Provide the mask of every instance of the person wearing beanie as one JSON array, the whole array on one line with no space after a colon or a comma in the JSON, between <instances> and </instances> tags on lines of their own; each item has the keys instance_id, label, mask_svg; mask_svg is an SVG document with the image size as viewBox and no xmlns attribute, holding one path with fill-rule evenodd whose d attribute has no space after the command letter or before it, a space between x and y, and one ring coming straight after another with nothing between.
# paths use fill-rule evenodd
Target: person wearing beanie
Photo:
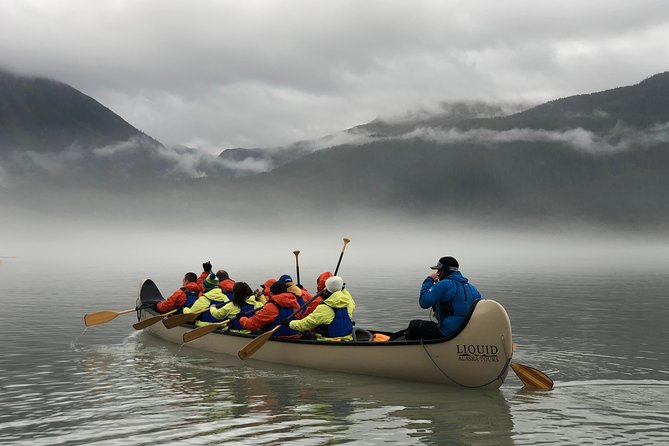
<instances>
[{"instance_id":1,"label":"person wearing beanie","mask_svg":"<svg viewBox=\"0 0 669 446\"><path fill-rule=\"evenodd\" d=\"M271 283L269 296L264 306L251 317L242 317L238 320L241 328L252 332L260 330L264 332L272 329L283 322L290 317L293 312L298 311L294 317L301 317L301 305L298 303L296 295L288 291L286 284L293 280L286 281L283 275L279 280L272 284ZM292 338L300 337L300 333L284 325L275 332L271 337Z\"/></svg>"},{"instance_id":2,"label":"person wearing beanie","mask_svg":"<svg viewBox=\"0 0 669 446\"><path fill-rule=\"evenodd\" d=\"M463 327L463 323L477 301L481 299L481 295L477 288L473 285L460 273L458 260L450 256L446 256L439 259L436 265L430 267L434 272L424 280L420 290L419 303L420 307L426 309L431 308L435 315L437 321L411 320L405 334L407 340L434 339L455 336Z\"/></svg>"},{"instance_id":3,"label":"person wearing beanie","mask_svg":"<svg viewBox=\"0 0 669 446\"><path fill-rule=\"evenodd\" d=\"M177 309L180 314L183 308L192 305L198 298L201 291L201 287L198 283L198 276L193 272L189 272L184 275L182 282L182 287L177 290L165 300L158 302L155 306L157 311L161 313L166 313L175 309Z\"/></svg>"},{"instance_id":4,"label":"person wearing beanie","mask_svg":"<svg viewBox=\"0 0 669 446\"><path fill-rule=\"evenodd\" d=\"M212 305L220 307L231 300L228 297L219 286L219 280L216 274L211 273L203 280L202 284L204 291L196 301L190 307L186 307L183 309L183 313L189 313L207 309ZM195 325L200 326L221 321L211 315L211 311L207 310L199 315Z\"/></svg>"},{"instance_id":5,"label":"person wearing beanie","mask_svg":"<svg viewBox=\"0 0 669 446\"><path fill-rule=\"evenodd\" d=\"M285 274L279 277L278 281L285 284L288 291L292 293L298 298L298 303L302 298L302 289L294 283L292 277Z\"/></svg>"},{"instance_id":6,"label":"person wearing beanie","mask_svg":"<svg viewBox=\"0 0 669 446\"><path fill-rule=\"evenodd\" d=\"M232 299L233 294L232 290L234 285L234 280L230 279L229 275L227 271L222 269L218 269L215 274L218 280L218 285L228 297L228 299ZM198 282L202 288L201 291L204 291L203 284L204 280L210 275L212 274L213 268L211 263L212 262L208 261L202 264L203 272L198 279Z\"/></svg>"},{"instance_id":7,"label":"person wearing beanie","mask_svg":"<svg viewBox=\"0 0 669 446\"><path fill-rule=\"evenodd\" d=\"M219 286L219 281L216 275L214 274L209 274L203 281L202 285L204 290L202 291L207 292L214 288Z\"/></svg>"},{"instance_id":8,"label":"person wearing beanie","mask_svg":"<svg viewBox=\"0 0 669 446\"><path fill-rule=\"evenodd\" d=\"M355 302L348 290L344 288L344 284L343 279L339 276L333 276L325 280L323 294L325 297L312 313L299 320L290 321L289 328L301 332L315 331L316 338L320 340L341 341L348 341L352 340L352 330L353 326L352 319L355 308Z\"/></svg>"}]
</instances>

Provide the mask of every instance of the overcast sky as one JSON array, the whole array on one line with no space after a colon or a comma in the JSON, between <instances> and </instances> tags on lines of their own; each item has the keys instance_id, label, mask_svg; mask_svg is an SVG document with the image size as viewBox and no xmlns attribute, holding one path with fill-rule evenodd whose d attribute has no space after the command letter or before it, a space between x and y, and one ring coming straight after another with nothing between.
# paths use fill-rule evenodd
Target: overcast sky
<instances>
[{"instance_id":1,"label":"overcast sky","mask_svg":"<svg viewBox=\"0 0 669 446\"><path fill-rule=\"evenodd\" d=\"M384 116L396 116L419 108L432 109L441 101L469 100L541 102L574 94L587 93L636 83L653 74L669 70L669 1L563 0L558 2L522 1L383 1L273 0L264 1L78 0L1 0L0 5L0 66L20 73L51 77L69 84L100 101L136 127L164 143L196 146L213 152L232 147L268 147L319 137Z\"/></svg>"}]
</instances>

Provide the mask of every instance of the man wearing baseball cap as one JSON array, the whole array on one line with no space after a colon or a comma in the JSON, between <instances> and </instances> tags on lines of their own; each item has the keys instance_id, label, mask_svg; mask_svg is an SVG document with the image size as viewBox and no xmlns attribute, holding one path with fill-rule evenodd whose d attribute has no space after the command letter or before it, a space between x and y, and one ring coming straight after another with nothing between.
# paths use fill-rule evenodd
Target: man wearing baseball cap
<instances>
[{"instance_id":1,"label":"man wearing baseball cap","mask_svg":"<svg viewBox=\"0 0 669 446\"><path fill-rule=\"evenodd\" d=\"M412 320L406 331L406 340L433 339L453 336L459 332L465 319L475 302L481 299L481 295L475 286L471 284L459 271L459 263L455 258L448 256L439 259L436 265L429 267L436 272L431 274L424 280L420 291L419 304L424 309L432 308L437 321Z\"/></svg>"}]
</instances>

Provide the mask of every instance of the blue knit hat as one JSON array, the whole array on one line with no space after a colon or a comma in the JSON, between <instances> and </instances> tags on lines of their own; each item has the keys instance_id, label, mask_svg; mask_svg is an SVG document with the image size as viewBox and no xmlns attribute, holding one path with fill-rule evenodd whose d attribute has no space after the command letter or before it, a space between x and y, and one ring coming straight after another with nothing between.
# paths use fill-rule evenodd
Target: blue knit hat
<instances>
[{"instance_id":1,"label":"blue knit hat","mask_svg":"<svg viewBox=\"0 0 669 446\"><path fill-rule=\"evenodd\" d=\"M287 283L292 283L293 281L292 277L286 274L283 275L278 278L278 282Z\"/></svg>"},{"instance_id":2,"label":"blue knit hat","mask_svg":"<svg viewBox=\"0 0 669 446\"><path fill-rule=\"evenodd\" d=\"M215 288L219 286L219 281L216 275L212 273L207 277L204 279L203 284L204 289L207 290Z\"/></svg>"}]
</instances>

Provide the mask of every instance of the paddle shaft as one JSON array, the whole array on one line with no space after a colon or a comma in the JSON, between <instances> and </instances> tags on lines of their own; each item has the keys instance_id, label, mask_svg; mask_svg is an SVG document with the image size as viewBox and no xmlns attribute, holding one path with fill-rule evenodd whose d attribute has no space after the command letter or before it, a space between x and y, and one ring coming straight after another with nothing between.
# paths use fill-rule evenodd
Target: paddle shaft
<instances>
[{"instance_id":1,"label":"paddle shaft","mask_svg":"<svg viewBox=\"0 0 669 446\"><path fill-rule=\"evenodd\" d=\"M295 256L296 265L296 269L297 283L299 285L301 284L300 277L299 264L298 257L300 252L301 251L297 250L293 252Z\"/></svg>"},{"instance_id":2,"label":"paddle shaft","mask_svg":"<svg viewBox=\"0 0 669 446\"><path fill-rule=\"evenodd\" d=\"M169 315L173 314L178 310L174 309L169 312L155 316L147 318L136 323L132 325L136 330L140 330L152 325L158 322Z\"/></svg>"},{"instance_id":3,"label":"paddle shaft","mask_svg":"<svg viewBox=\"0 0 669 446\"><path fill-rule=\"evenodd\" d=\"M199 315L210 310L209 306L207 308L190 313L184 313L180 314L164 319L163 320L163 324L166 328L171 329L176 327L185 323L194 321ZM224 305L230 301L224 303L216 305L217 309Z\"/></svg>"},{"instance_id":4,"label":"paddle shaft","mask_svg":"<svg viewBox=\"0 0 669 446\"><path fill-rule=\"evenodd\" d=\"M183 338L182 336L183 343L187 343L206 335L216 330L221 327L230 323L231 319L228 319L221 322L209 324L184 333Z\"/></svg>"},{"instance_id":5,"label":"paddle shaft","mask_svg":"<svg viewBox=\"0 0 669 446\"><path fill-rule=\"evenodd\" d=\"M343 239L344 244L337 263L335 270L333 275L336 276L338 272L344 253L346 246L350 241L350 239L346 238Z\"/></svg>"}]
</instances>

